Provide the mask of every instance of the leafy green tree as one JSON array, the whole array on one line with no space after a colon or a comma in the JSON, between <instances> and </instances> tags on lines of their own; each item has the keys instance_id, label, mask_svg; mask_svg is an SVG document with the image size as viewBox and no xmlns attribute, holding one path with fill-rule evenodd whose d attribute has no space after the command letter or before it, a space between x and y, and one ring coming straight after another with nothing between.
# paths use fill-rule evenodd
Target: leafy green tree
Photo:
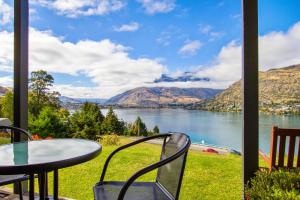
<instances>
[{"instance_id":1,"label":"leafy green tree","mask_svg":"<svg viewBox=\"0 0 300 200\"><path fill-rule=\"evenodd\" d=\"M138 136L146 136L148 135L148 131L146 126L145 124L139 116L138 116L134 123L132 124L131 131L133 135Z\"/></svg>"},{"instance_id":2,"label":"leafy green tree","mask_svg":"<svg viewBox=\"0 0 300 200\"><path fill-rule=\"evenodd\" d=\"M50 106L55 108L59 108L60 107L60 103L58 97L61 95L57 92L50 92L50 88L52 87L54 82L54 78L44 70L37 70L39 71L34 71L31 73L31 77L29 80L29 87L30 91L29 96L29 111L34 115L32 116L37 117L42 109L42 108L46 106Z\"/></svg>"},{"instance_id":3,"label":"leafy green tree","mask_svg":"<svg viewBox=\"0 0 300 200\"><path fill-rule=\"evenodd\" d=\"M37 134L43 138L47 137L51 137L58 138L67 137L67 123L64 121L62 119L58 112L52 107L46 106L41 111L39 115L36 119L32 121L29 128L32 133Z\"/></svg>"},{"instance_id":4,"label":"leafy green tree","mask_svg":"<svg viewBox=\"0 0 300 200\"><path fill-rule=\"evenodd\" d=\"M106 134L119 134L119 135L124 133L125 127L125 123L123 121L119 120L117 116L113 110L112 107L110 107L107 114L104 119L102 125L102 131Z\"/></svg>"},{"instance_id":5,"label":"leafy green tree","mask_svg":"<svg viewBox=\"0 0 300 200\"><path fill-rule=\"evenodd\" d=\"M153 129L153 133L155 134L159 134L160 132L159 128L157 127L159 126L155 126Z\"/></svg>"},{"instance_id":6,"label":"leafy green tree","mask_svg":"<svg viewBox=\"0 0 300 200\"><path fill-rule=\"evenodd\" d=\"M101 112L99 108L96 104L85 102L80 110L75 112L70 118L70 130L72 133L73 137L90 139L94 141L97 137L97 135L101 134L101 125L103 121L104 117Z\"/></svg>"},{"instance_id":7,"label":"leafy green tree","mask_svg":"<svg viewBox=\"0 0 300 200\"><path fill-rule=\"evenodd\" d=\"M9 120L13 121L13 93L10 91L8 91L0 100L0 111L1 117L11 119Z\"/></svg>"}]
</instances>

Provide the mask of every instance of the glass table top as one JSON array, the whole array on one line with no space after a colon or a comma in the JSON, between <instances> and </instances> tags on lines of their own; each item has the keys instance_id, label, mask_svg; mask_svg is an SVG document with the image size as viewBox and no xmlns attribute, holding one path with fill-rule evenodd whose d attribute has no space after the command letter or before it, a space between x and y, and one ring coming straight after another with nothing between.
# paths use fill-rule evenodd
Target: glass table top
<instances>
[{"instance_id":1,"label":"glass table top","mask_svg":"<svg viewBox=\"0 0 300 200\"><path fill-rule=\"evenodd\" d=\"M101 145L95 142L87 140L79 139L55 139L51 140L40 140L25 142L16 143L4 145L0 145L0 167L7 167L12 166L12 167L24 165L36 165L57 162L61 162L66 161L72 159L76 159L87 156L92 154L96 154L100 153L101 149Z\"/></svg>"}]
</instances>

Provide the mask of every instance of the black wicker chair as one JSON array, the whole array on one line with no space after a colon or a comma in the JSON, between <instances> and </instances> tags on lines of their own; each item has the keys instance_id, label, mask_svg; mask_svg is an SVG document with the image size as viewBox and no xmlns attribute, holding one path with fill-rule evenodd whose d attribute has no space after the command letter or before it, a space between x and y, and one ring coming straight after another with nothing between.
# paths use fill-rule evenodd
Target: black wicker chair
<instances>
[{"instance_id":1,"label":"black wicker chair","mask_svg":"<svg viewBox=\"0 0 300 200\"><path fill-rule=\"evenodd\" d=\"M0 186L8 185L9 184L16 183L18 184L19 196L20 200L24 199L23 198L22 186L21 182L29 179L30 177L29 175L21 174L17 175L0 175ZM10 134L11 143L13 140L15 134L22 135L22 134L26 136L29 139L27 140L32 140L32 138L30 134L24 130L22 129L10 126L0 126L0 130L1 134Z\"/></svg>"},{"instance_id":2,"label":"black wicker chair","mask_svg":"<svg viewBox=\"0 0 300 200\"><path fill-rule=\"evenodd\" d=\"M191 141L188 135L181 133L169 133L167 134L163 134L152 136L138 140L120 147L111 153L105 163L100 180L94 187L94 196L95 200L146 200L176 200L178 199L185 166L186 158ZM137 144L157 138L164 138L163 143L160 161L144 168L137 172L125 182L111 181L104 181L105 174L110 160L119 151ZM155 182L135 182L136 179L145 174L156 169L158 169L156 180Z\"/></svg>"}]
</instances>

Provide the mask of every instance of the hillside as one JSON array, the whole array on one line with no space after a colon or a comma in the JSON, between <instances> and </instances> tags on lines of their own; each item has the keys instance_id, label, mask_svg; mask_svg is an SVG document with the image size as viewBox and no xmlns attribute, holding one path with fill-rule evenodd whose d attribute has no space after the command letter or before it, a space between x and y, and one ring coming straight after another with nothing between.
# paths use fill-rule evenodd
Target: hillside
<instances>
[{"instance_id":1,"label":"hillside","mask_svg":"<svg viewBox=\"0 0 300 200\"><path fill-rule=\"evenodd\" d=\"M283 114L286 113L300 113L300 64L282 68L268 70L268 71L259 73L259 91L260 111L267 112ZM241 81L237 81L227 89L222 92L213 98L204 102L198 103L194 105L192 109L199 109L217 111L241 111Z\"/></svg>"},{"instance_id":2,"label":"hillside","mask_svg":"<svg viewBox=\"0 0 300 200\"><path fill-rule=\"evenodd\" d=\"M184 105L202 101L205 99L211 98L222 90L211 89L205 88L187 88L165 87L154 87L150 88L144 87L133 89L120 94L113 97L106 102L106 104L111 105L115 105L131 107L154 107L175 106Z\"/></svg>"}]
</instances>

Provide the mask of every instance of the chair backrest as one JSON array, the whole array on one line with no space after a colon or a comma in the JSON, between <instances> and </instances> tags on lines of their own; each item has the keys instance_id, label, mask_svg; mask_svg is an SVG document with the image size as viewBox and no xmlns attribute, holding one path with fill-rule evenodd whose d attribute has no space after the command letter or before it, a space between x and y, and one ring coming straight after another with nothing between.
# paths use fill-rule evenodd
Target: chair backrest
<instances>
[{"instance_id":1,"label":"chair backrest","mask_svg":"<svg viewBox=\"0 0 300 200\"><path fill-rule=\"evenodd\" d=\"M271 141L270 162L270 171L274 168L279 168L284 167L291 168L296 167L300 167L300 140L299 142L300 134L300 129L284 129L273 126L271 136ZM289 137L288 145L287 160L285 163L286 147L287 137ZM295 153L295 149L296 145L298 147L298 151L296 155ZM277 146L279 146L279 151L277 150ZM295 164L294 162L295 158L297 158ZM278 144L278 139L279 141L279 145ZM298 143L297 145L295 144ZM277 155L278 152L278 157Z\"/></svg>"},{"instance_id":2,"label":"chair backrest","mask_svg":"<svg viewBox=\"0 0 300 200\"><path fill-rule=\"evenodd\" d=\"M11 126L0 126L0 132L1 136L6 135L8 136L6 137L10 137L12 143L14 141L14 137L16 137L20 138L21 136L22 135L29 140L32 140L32 136L28 132L23 129Z\"/></svg>"},{"instance_id":3,"label":"chair backrest","mask_svg":"<svg viewBox=\"0 0 300 200\"><path fill-rule=\"evenodd\" d=\"M191 143L190 138L186 135L182 133L172 133L169 137L165 138L162 148L161 160L171 157L180 152L180 156L176 159L159 168L158 171L156 181L160 187L162 189L170 195L173 199L178 199L182 180L184 170L185 166L186 158L190 144Z\"/></svg>"}]
</instances>

